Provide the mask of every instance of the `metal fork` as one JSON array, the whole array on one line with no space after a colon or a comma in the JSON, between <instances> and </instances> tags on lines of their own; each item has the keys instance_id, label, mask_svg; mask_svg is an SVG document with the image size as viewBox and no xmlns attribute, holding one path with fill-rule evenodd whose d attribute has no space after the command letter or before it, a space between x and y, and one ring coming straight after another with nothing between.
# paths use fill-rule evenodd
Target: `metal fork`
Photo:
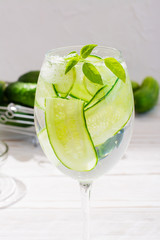
<instances>
[{"instance_id":1,"label":"metal fork","mask_svg":"<svg viewBox=\"0 0 160 240\"><path fill-rule=\"evenodd\" d=\"M24 134L31 135L35 135L34 120L34 112L33 108L26 107L19 105L11 103L7 106L0 106L0 124L2 128L8 131L10 131ZM9 125L10 123L22 124L25 126L15 126ZM5 124L8 123L7 125Z\"/></svg>"}]
</instances>

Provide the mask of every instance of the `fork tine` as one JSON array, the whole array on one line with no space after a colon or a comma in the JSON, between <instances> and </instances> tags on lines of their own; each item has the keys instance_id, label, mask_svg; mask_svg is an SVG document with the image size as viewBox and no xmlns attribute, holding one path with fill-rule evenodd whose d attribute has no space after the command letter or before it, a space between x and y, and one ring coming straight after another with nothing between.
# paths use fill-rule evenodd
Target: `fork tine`
<instances>
[{"instance_id":1,"label":"fork tine","mask_svg":"<svg viewBox=\"0 0 160 240\"><path fill-rule=\"evenodd\" d=\"M1 115L0 118L0 122L3 123L16 123L28 125L34 125L34 121L28 121L16 119L7 118L7 116L3 115Z\"/></svg>"},{"instance_id":2,"label":"fork tine","mask_svg":"<svg viewBox=\"0 0 160 240\"><path fill-rule=\"evenodd\" d=\"M10 110L14 112L19 112L23 113L34 114L34 112L33 108L26 107L19 105L15 105L17 104L10 103L8 106L8 110Z\"/></svg>"},{"instance_id":3,"label":"fork tine","mask_svg":"<svg viewBox=\"0 0 160 240\"><path fill-rule=\"evenodd\" d=\"M16 104L12 103L7 106L0 106L0 126L3 130L18 133L33 136L35 136L34 117L34 112L33 108L26 107ZM15 124L22 124L22 126L20 125L12 125ZM8 125L5 124L8 123Z\"/></svg>"},{"instance_id":4,"label":"fork tine","mask_svg":"<svg viewBox=\"0 0 160 240\"><path fill-rule=\"evenodd\" d=\"M8 118L13 119L15 117L21 118L24 119L29 119L33 120L34 119L34 115L30 115L32 114L28 115L29 114L26 115L27 114L16 113L10 110L8 111L6 111L5 114Z\"/></svg>"},{"instance_id":5,"label":"fork tine","mask_svg":"<svg viewBox=\"0 0 160 240\"><path fill-rule=\"evenodd\" d=\"M7 110L8 108L4 106L0 106L0 110Z\"/></svg>"},{"instance_id":6,"label":"fork tine","mask_svg":"<svg viewBox=\"0 0 160 240\"><path fill-rule=\"evenodd\" d=\"M3 123L18 123L26 125L34 125L34 116L33 114L34 112L32 108L24 107L20 105L17 105L12 103L5 107L4 106L0 106L0 122ZM15 119L15 118L19 118L20 119Z\"/></svg>"}]
</instances>

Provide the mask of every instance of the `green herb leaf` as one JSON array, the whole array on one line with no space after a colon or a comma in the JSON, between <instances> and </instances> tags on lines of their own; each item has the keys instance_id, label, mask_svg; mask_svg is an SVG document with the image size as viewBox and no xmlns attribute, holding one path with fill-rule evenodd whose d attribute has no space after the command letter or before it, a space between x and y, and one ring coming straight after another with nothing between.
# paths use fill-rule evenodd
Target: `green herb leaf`
<instances>
[{"instance_id":1,"label":"green herb leaf","mask_svg":"<svg viewBox=\"0 0 160 240\"><path fill-rule=\"evenodd\" d=\"M114 58L113 58L109 57L111 58L106 58L105 57L104 62L107 68L108 67L110 70L111 71L120 79L124 82L125 82L126 78L125 70L124 69L120 63Z\"/></svg>"},{"instance_id":2,"label":"green herb leaf","mask_svg":"<svg viewBox=\"0 0 160 240\"><path fill-rule=\"evenodd\" d=\"M76 56L77 57L72 57L68 62L66 65L65 74L66 74L77 64L79 60L79 55L78 57Z\"/></svg>"},{"instance_id":3,"label":"green herb leaf","mask_svg":"<svg viewBox=\"0 0 160 240\"><path fill-rule=\"evenodd\" d=\"M67 55L73 54L77 54L78 55L76 51L73 51L71 52Z\"/></svg>"},{"instance_id":4,"label":"green herb leaf","mask_svg":"<svg viewBox=\"0 0 160 240\"><path fill-rule=\"evenodd\" d=\"M65 60L68 60L73 58L74 57L79 57L76 51L74 51L70 52L66 57L65 55Z\"/></svg>"},{"instance_id":5,"label":"green herb leaf","mask_svg":"<svg viewBox=\"0 0 160 240\"><path fill-rule=\"evenodd\" d=\"M103 85L103 82L101 76L99 72L93 64L89 63L84 63L82 67L83 72L84 74L90 81L98 84Z\"/></svg>"},{"instance_id":6,"label":"green herb leaf","mask_svg":"<svg viewBox=\"0 0 160 240\"><path fill-rule=\"evenodd\" d=\"M81 57L83 58L87 58L90 54L92 51L97 45L93 44L89 44L91 45L87 45L83 47L82 48L80 52Z\"/></svg>"}]
</instances>

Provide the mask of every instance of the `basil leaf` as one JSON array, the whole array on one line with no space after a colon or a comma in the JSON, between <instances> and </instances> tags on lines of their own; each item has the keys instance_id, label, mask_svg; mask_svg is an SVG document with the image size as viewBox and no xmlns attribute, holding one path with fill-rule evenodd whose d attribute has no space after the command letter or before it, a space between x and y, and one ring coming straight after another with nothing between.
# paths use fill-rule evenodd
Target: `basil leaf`
<instances>
[{"instance_id":1,"label":"basil leaf","mask_svg":"<svg viewBox=\"0 0 160 240\"><path fill-rule=\"evenodd\" d=\"M76 51L73 51L69 53L65 58L65 60L68 60L73 58L74 57L78 57L78 55Z\"/></svg>"},{"instance_id":2,"label":"basil leaf","mask_svg":"<svg viewBox=\"0 0 160 240\"><path fill-rule=\"evenodd\" d=\"M109 57L111 58L106 58L105 57L104 62L107 68L108 67L110 70L111 71L120 79L124 82L125 82L126 78L125 70L124 69L120 63L114 58L113 58Z\"/></svg>"},{"instance_id":3,"label":"basil leaf","mask_svg":"<svg viewBox=\"0 0 160 240\"><path fill-rule=\"evenodd\" d=\"M72 57L68 62L66 65L65 74L67 74L78 62L79 61L79 57Z\"/></svg>"},{"instance_id":4,"label":"basil leaf","mask_svg":"<svg viewBox=\"0 0 160 240\"><path fill-rule=\"evenodd\" d=\"M97 45L93 44L89 44L91 45L87 45L83 47L82 48L80 52L81 57L83 58L87 58L90 54L92 51Z\"/></svg>"},{"instance_id":5,"label":"basil leaf","mask_svg":"<svg viewBox=\"0 0 160 240\"><path fill-rule=\"evenodd\" d=\"M72 54L77 54L78 55L76 51L73 51L71 52L67 55Z\"/></svg>"},{"instance_id":6,"label":"basil leaf","mask_svg":"<svg viewBox=\"0 0 160 240\"><path fill-rule=\"evenodd\" d=\"M84 63L82 67L82 70L84 74L90 81L98 84L103 85L102 79L100 74L99 72L93 64L89 63Z\"/></svg>"}]
</instances>

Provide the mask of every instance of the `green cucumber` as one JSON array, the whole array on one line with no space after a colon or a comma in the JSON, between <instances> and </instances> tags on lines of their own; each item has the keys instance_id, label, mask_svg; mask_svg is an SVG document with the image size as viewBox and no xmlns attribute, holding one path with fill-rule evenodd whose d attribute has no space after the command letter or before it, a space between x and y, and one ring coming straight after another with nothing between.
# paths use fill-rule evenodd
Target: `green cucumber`
<instances>
[{"instance_id":1,"label":"green cucumber","mask_svg":"<svg viewBox=\"0 0 160 240\"><path fill-rule=\"evenodd\" d=\"M3 103L4 94L5 86L6 88L6 83L4 81L0 81L0 104Z\"/></svg>"},{"instance_id":2,"label":"green cucumber","mask_svg":"<svg viewBox=\"0 0 160 240\"><path fill-rule=\"evenodd\" d=\"M133 92L137 91L140 87L139 83L135 82L136 81L131 81L132 87Z\"/></svg>"},{"instance_id":3,"label":"green cucumber","mask_svg":"<svg viewBox=\"0 0 160 240\"><path fill-rule=\"evenodd\" d=\"M52 147L57 157L62 163L64 165L68 168L77 171L89 171L93 169L96 165L98 161L96 151L93 144L86 125L84 114L84 102L80 100L74 99L69 99L71 100L66 99L56 98L46 98L46 126L49 140Z\"/></svg>"},{"instance_id":4,"label":"green cucumber","mask_svg":"<svg viewBox=\"0 0 160 240\"><path fill-rule=\"evenodd\" d=\"M158 100L159 94L159 83L152 77L147 77L143 80L142 84L139 89L134 92L135 107L135 111L138 113L142 113L148 111L153 108L156 104Z\"/></svg>"},{"instance_id":5,"label":"green cucumber","mask_svg":"<svg viewBox=\"0 0 160 240\"><path fill-rule=\"evenodd\" d=\"M100 99L85 110L85 115L88 129L90 133L92 139L95 146L97 146L105 142L120 130L121 130L126 123L129 119L132 113L133 107L133 98L131 84L129 79L128 78L125 84L122 80L116 81L116 82L108 93Z\"/></svg>"},{"instance_id":6,"label":"green cucumber","mask_svg":"<svg viewBox=\"0 0 160 240\"><path fill-rule=\"evenodd\" d=\"M34 103L35 95L37 84L33 83L13 82L15 83L10 83L5 90L5 95L10 102L16 103L31 107L34 107Z\"/></svg>"},{"instance_id":7,"label":"green cucumber","mask_svg":"<svg viewBox=\"0 0 160 240\"><path fill-rule=\"evenodd\" d=\"M20 76L18 79L19 82L30 83L37 83L40 71L32 71L28 72Z\"/></svg>"},{"instance_id":8,"label":"green cucumber","mask_svg":"<svg viewBox=\"0 0 160 240\"><path fill-rule=\"evenodd\" d=\"M46 97L56 97L57 95L56 91L53 84L45 81L41 78L41 77L40 75L38 82L37 89L36 93L35 104L37 107L42 109L45 110L45 101Z\"/></svg>"}]
</instances>

